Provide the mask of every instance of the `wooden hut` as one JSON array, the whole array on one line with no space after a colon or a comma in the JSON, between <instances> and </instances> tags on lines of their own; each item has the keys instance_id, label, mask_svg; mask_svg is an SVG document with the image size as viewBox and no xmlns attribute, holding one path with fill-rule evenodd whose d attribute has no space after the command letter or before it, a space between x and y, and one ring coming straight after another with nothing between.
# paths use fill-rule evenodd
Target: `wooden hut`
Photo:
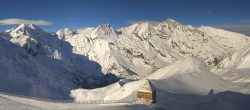
<instances>
[{"instance_id":1,"label":"wooden hut","mask_svg":"<svg viewBox=\"0 0 250 110\"><path fill-rule=\"evenodd\" d=\"M140 99L144 99L150 102L155 103L156 101L156 90L155 88L150 81L151 80L146 79L142 86L140 87L137 93L137 98Z\"/></svg>"}]
</instances>

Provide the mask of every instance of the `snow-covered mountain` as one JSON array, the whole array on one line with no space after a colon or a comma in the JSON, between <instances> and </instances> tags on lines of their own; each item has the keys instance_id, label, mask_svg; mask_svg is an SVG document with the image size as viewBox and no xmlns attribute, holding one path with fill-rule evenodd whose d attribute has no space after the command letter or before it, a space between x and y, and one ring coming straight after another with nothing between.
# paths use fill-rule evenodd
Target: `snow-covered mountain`
<instances>
[{"instance_id":1,"label":"snow-covered mountain","mask_svg":"<svg viewBox=\"0 0 250 110\"><path fill-rule=\"evenodd\" d=\"M190 26L184 26L174 20L169 19L157 25L147 23L135 24L131 26L115 30L107 24L103 24L95 28L87 28L74 31L68 29L64 29L57 32L57 34L61 39L70 43L73 47L74 53L86 56L91 60L98 62L102 67L102 73L112 73L118 76L136 79L146 77L158 69L181 60L185 59L185 57L194 57L203 59L208 66L212 67L218 64L222 60L232 55L235 51L249 43L248 37L243 35L209 27L204 27L197 28Z\"/></svg>"},{"instance_id":2,"label":"snow-covered mountain","mask_svg":"<svg viewBox=\"0 0 250 110\"><path fill-rule=\"evenodd\" d=\"M45 98L62 99L69 98L69 94L70 90L75 89L79 87L88 88L92 88L101 87L114 82L114 81L119 80L113 75L104 75L101 71L101 66L97 63L93 61L90 61L87 57L75 54L72 51L72 46L68 43L59 39L56 35L52 35L47 33L41 29L34 25L26 26L22 24L16 28L14 28L7 32L2 32L0 36L1 44L1 55L1 67L1 77L0 90L4 92L8 92L17 94L28 95Z\"/></svg>"},{"instance_id":3,"label":"snow-covered mountain","mask_svg":"<svg viewBox=\"0 0 250 110\"><path fill-rule=\"evenodd\" d=\"M34 25L27 26L22 24L15 28L0 33L0 65L1 70L0 91L46 98L62 99L69 98L70 91L72 96L76 99L95 99L99 100L106 99L111 100L118 99L129 98L141 83L141 79L147 78L152 80L157 87L162 90L160 100L164 100L164 93L182 93L203 95L213 88L216 92L231 91L239 92L248 94L250 91L248 88L250 75L248 75L250 54L249 50L250 38L245 35L204 26L198 28L190 26L185 26L171 19L168 19L158 24L152 24L147 22L134 24L130 26L121 28L117 30L113 29L109 24L102 24L95 28L84 28L76 30L72 30L67 28L59 30L56 34L50 34L38 27ZM108 85L112 83L117 82L119 78L134 80L139 80L125 85L126 93L123 93L118 83ZM110 85L99 89L87 90L90 88L95 88L100 87ZM90 96L81 95L86 93ZM80 87L85 89L76 89Z\"/></svg>"}]
</instances>

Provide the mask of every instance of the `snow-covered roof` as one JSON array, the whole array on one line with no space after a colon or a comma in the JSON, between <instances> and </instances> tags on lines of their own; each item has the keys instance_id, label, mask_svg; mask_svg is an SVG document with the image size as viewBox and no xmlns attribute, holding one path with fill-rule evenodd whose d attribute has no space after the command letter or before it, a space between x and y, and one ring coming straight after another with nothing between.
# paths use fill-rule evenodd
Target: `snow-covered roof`
<instances>
[{"instance_id":1,"label":"snow-covered roof","mask_svg":"<svg viewBox=\"0 0 250 110\"><path fill-rule=\"evenodd\" d=\"M155 88L152 84L147 78L144 83L142 84L144 85L141 85L138 91L143 92L148 92L153 93L151 92L155 91Z\"/></svg>"}]
</instances>

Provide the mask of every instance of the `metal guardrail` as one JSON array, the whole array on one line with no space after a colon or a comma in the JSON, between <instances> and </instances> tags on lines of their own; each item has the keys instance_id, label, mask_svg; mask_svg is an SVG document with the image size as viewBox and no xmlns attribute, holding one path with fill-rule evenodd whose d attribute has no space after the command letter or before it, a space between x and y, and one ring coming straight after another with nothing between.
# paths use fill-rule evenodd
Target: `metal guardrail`
<instances>
[{"instance_id":1,"label":"metal guardrail","mask_svg":"<svg viewBox=\"0 0 250 110\"><path fill-rule=\"evenodd\" d=\"M130 100L81 100L77 101L73 100L57 100L47 99L35 97L20 95L8 93L2 92L0 92L0 96L1 94L5 95L17 97L22 98L30 99L40 101L50 102L59 103L66 103L70 104L74 103L83 104L105 104L120 103L136 103L136 99ZM155 104L151 103L150 105L153 107L158 108L160 110L168 110L170 109L166 109Z\"/></svg>"},{"instance_id":2,"label":"metal guardrail","mask_svg":"<svg viewBox=\"0 0 250 110\"><path fill-rule=\"evenodd\" d=\"M77 103L90 104L104 104L117 103L132 103L135 101L129 100L78 100L80 101L76 101L73 103Z\"/></svg>"},{"instance_id":3,"label":"metal guardrail","mask_svg":"<svg viewBox=\"0 0 250 110\"><path fill-rule=\"evenodd\" d=\"M20 95L8 93L2 92L0 92L0 94L11 96L30 99L41 101L51 102L60 103L72 103L87 104L103 104L118 103L134 103L134 100L81 100L77 101L73 100L57 100L47 99L35 97L27 96Z\"/></svg>"}]
</instances>

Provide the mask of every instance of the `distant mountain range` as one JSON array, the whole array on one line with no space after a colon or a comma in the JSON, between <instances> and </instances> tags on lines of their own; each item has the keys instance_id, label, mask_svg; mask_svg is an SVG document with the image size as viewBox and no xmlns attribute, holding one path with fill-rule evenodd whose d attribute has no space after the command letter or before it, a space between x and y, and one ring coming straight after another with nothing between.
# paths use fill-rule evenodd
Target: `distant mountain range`
<instances>
[{"instance_id":1,"label":"distant mountain range","mask_svg":"<svg viewBox=\"0 0 250 110\"><path fill-rule=\"evenodd\" d=\"M158 80L164 84L177 82L183 80L184 85L192 87L200 87L189 81L196 77L195 73L191 79L179 79L186 70L191 73L197 69L203 71L195 78L196 83L205 83L209 86L219 84L214 88L219 88L228 81L230 84L239 83L249 84L250 80L250 76L247 70L250 70L250 38L242 34L226 31L225 30L202 26L198 28L190 26L185 26L171 19L168 19L158 24L152 24L147 22L134 24L133 25L115 30L108 24L102 24L95 28L84 28L76 30L72 30L67 28L59 30L56 34L47 33L42 29L32 24L28 26L22 24L17 27L0 33L0 91L11 93L54 99L68 99L71 90L79 88L83 88L88 89L102 87L116 82L120 79L137 80L146 78ZM176 86L164 88L161 84L162 89L174 91L191 92L193 90L181 89ZM172 76L178 76L177 80L160 80L160 78L166 78ZM203 93L209 89L205 87L199 91L194 90L194 93ZM243 86L239 91L245 93L250 93ZM213 78L207 81L206 78ZM235 88L228 90L238 90ZM170 67L174 69L169 71ZM227 85L223 85L229 88Z\"/></svg>"}]
</instances>

